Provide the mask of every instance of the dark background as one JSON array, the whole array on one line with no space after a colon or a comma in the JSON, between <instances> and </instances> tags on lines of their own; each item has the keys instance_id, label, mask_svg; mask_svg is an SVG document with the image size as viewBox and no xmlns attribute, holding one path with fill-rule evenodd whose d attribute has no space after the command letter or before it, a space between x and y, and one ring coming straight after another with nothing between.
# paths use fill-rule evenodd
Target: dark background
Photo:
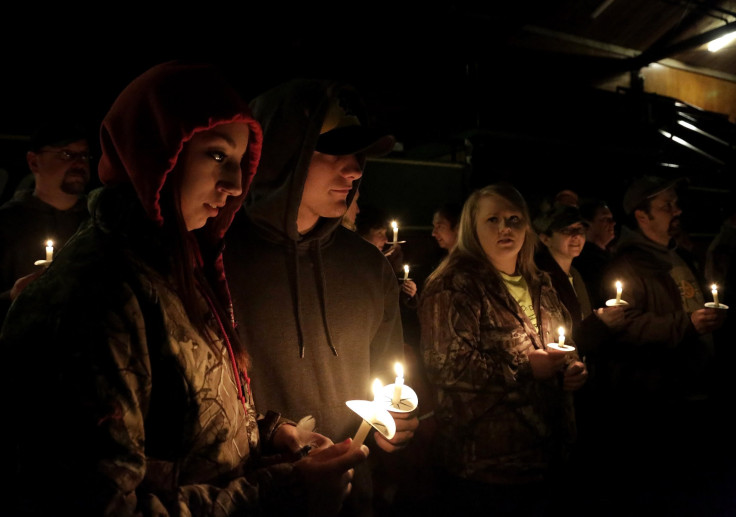
<instances>
[{"instance_id":1,"label":"dark background","mask_svg":"<svg viewBox=\"0 0 736 517\"><path fill-rule=\"evenodd\" d=\"M514 40L522 25L539 20L550 11L549 2L497 3L476 10L459 3L413 9L390 4L351 3L349 7L271 6L178 5L177 10L155 11L154 6L127 4L119 7L29 6L26 13L4 6L0 70L0 166L11 174L1 198L6 199L25 173L25 141L42 119L55 113L83 120L95 133L107 109L127 83L154 64L171 59L200 59L224 66L247 99L287 79L299 76L340 78L355 84L368 102L371 123L393 133L401 145L384 160L368 162L360 203L382 206L409 233L427 239L433 209L443 201L461 199L474 188L498 180L510 180L524 193L533 210L563 187L608 200L615 215L620 215L620 199L629 181L644 171L691 178L683 197L685 226L705 244L717 231L733 180L735 130L727 115L705 112L695 107L676 108L676 100L633 90L625 84L616 92L592 88L588 79L602 65L580 56L515 45ZM658 131L671 126L676 109L692 112L727 144L703 143L718 159L712 160L667 141ZM661 163L677 163L678 169L663 167Z\"/></svg>"}]
</instances>

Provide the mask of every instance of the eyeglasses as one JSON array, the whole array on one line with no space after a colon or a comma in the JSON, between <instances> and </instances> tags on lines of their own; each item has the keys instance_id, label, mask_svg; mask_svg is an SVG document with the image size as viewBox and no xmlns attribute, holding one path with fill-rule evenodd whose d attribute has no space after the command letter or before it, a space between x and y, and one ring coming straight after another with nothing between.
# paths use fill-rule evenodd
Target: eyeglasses
<instances>
[{"instance_id":1,"label":"eyeglasses","mask_svg":"<svg viewBox=\"0 0 736 517\"><path fill-rule=\"evenodd\" d=\"M585 235L586 231L585 228L579 227L567 227L555 231L563 235L568 236Z\"/></svg>"},{"instance_id":2,"label":"eyeglasses","mask_svg":"<svg viewBox=\"0 0 736 517\"><path fill-rule=\"evenodd\" d=\"M53 153L57 155L59 159L65 162L71 162L79 160L89 163L93 159L92 155L86 152L76 152L65 149L61 150L51 150L39 151L38 155L39 154L44 153Z\"/></svg>"}]
</instances>

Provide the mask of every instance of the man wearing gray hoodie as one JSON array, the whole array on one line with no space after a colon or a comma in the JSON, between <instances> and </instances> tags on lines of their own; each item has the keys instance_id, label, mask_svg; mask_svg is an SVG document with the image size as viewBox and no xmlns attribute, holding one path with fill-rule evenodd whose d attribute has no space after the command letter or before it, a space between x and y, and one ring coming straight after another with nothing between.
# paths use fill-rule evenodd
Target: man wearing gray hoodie
<instances>
[{"instance_id":1,"label":"man wearing gray hoodie","mask_svg":"<svg viewBox=\"0 0 736 517\"><path fill-rule=\"evenodd\" d=\"M340 223L358 189L367 157L385 155L392 149L395 138L360 124L361 100L354 89L346 85L320 80L290 80L253 99L251 108L264 129L264 143L256 179L228 237L223 260L232 273L229 278L238 330L248 344L253 366L252 384L260 405L279 411L300 411L304 421L313 421L317 431L337 441L354 436L363 421L345 403L349 400L372 400L372 380L378 378L385 385L394 381L394 363L403 360L403 337L400 314L398 285L395 273L380 251ZM371 484L368 469L358 469L342 515L371 515ZM419 423L415 415L394 413L397 429L396 435L390 442L377 432L365 442L390 452L408 443Z\"/></svg>"}]
</instances>

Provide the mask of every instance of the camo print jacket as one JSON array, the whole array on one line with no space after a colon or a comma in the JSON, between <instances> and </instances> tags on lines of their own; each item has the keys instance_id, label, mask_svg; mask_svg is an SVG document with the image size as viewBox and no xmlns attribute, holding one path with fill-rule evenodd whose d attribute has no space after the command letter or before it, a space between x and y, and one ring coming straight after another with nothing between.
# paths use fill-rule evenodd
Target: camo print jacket
<instances>
[{"instance_id":1,"label":"camo print jacket","mask_svg":"<svg viewBox=\"0 0 736 517\"><path fill-rule=\"evenodd\" d=\"M540 381L533 378L527 354L535 348L545 348L545 343L552 342L560 325L570 328L570 316L558 298L545 272L537 278L526 278L539 324L537 329L509 293L499 276L486 264L467 259L426 286L420 300L421 347L425 366L437 397L435 413L438 428L436 445L437 461L452 475L489 483L520 483L540 480L566 457L575 438L575 422L571 395L561 389L560 379Z\"/></svg>"},{"instance_id":2,"label":"camo print jacket","mask_svg":"<svg viewBox=\"0 0 736 517\"><path fill-rule=\"evenodd\" d=\"M7 484L3 484L22 508L17 515L50 515L59 507L75 515L260 515L267 507L299 502L292 464L283 462L264 468L263 450L280 420L276 414L258 415L243 375L238 375L246 403L240 402L234 370L224 339L212 315L210 331L220 347L216 354L190 322L169 278L148 265L157 253L155 234L144 238L140 227L135 247L122 247L93 224L81 230L55 258L49 270L27 288L11 308L0 342L5 357L14 367L2 379L3 386L19 393L10 404L16 422L3 444ZM202 311L211 314L203 296ZM9 444L16 446L15 457L7 448ZM3 492L4 505L11 497Z\"/></svg>"}]
</instances>

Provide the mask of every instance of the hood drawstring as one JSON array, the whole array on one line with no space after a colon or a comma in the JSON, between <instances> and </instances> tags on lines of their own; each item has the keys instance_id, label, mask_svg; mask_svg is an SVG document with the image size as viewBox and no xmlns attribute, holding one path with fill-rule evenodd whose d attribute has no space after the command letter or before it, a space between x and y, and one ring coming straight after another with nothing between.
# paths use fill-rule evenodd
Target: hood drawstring
<instances>
[{"instance_id":1,"label":"hood drawstring","mask_svg":"<svg viewBox=\"0 0 736 517\"><path fill-rule=\"evenodd\" d=\"M298 244L296 241L292 241L292 245L294 262L294 269L293 286L294 284L293 296L294 310L296 323L299 352L299 357L303 358L305 349L304 338L304 334L301 321L302 320L301 309L299 262Z\"/></svg>"},{"instance_id":2,"label":"hood drawstring","mask_svg":"<svg viewBox=\"0 0 736 517\"><path fill-rule=\"evenodd\" d=\"M336 357L338 354L334 345L329 326L327 316L325 296L326 290L326 284L318 239L310 243L309 248L309 253L313 260L315 265L315 270L314 272L318 294L323 326L329 347ZM302 320L299 257L298 242L292 240L293 246L292 245L294 261L293 278L293 300L299 350L299 357L303 358L305 353L304 332L302 326Z\"/></svg>"},{"instance_id":3,"label":"hood drawstring","mask_svg":"<svg viewBox=\"0 0 736 517\"><path fill-rule=\"evenodd\" d=\"M326 311L326 305L325 298L326 286L321 254L319 245L319 241L315 240L312 244L311 248L316 267L315 270L316 285L317 284L323 323L329 347L335 356L339 356L334 346L328 322Z\"/></svg>"},{"instance_id":4,"label":"hood drawstring","mask_svg":"<svg viewBox=\"0 0 736 517\"><path fill-rule=\"evenodd\" d=\"M246 383L247 395L252 401L252 396L249 377L247 371L240 371L234 354L230 340L217 311L212 301L207 293L200 286L200 291L206 300L211 311L218 324L222 338L225 342L233 370L236 386L238 391L238 395L246 415L248 414L247 403L244 391L240 381L241 373Z\"/></svg>"}]
</instances>

